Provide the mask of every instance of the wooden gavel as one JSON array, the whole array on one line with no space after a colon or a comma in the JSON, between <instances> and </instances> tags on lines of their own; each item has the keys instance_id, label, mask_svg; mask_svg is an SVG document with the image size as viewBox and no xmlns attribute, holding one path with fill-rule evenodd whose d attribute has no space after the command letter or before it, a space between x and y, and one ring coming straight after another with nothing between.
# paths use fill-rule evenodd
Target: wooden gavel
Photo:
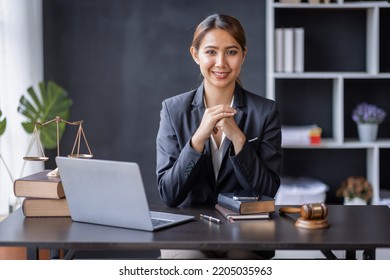
<instances>
[{"instance_id":1,"label":"wooden gavel","mask_svg":"<svg viewBox=\"0 0 390 280\"><path fill-rule=\"evenodd\" d=\"M306 220L323 219L327 216L328 212L328 211L327 207L325 203L312 203L308 204L303 204L300 208L292 207L281 207L279 211L283 213L300 213L301 218Z\"/></svg>"}]
</instances>

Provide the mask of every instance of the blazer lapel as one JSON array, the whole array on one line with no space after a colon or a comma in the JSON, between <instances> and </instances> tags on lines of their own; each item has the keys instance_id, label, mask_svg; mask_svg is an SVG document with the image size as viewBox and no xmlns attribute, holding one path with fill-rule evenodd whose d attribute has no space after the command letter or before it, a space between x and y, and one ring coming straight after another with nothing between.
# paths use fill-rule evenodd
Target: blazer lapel
<instances>
[{"instance_id":1,"label":"blazer lapel","mask_svg":"<svg viewBox=\"0 0 390 280\"><path fill-rule=\"evenodd\" d=\"M197 90L195 93L192 103L192 109L191 113L193 122L194 133L196 130L199 126L203 117L205 109L205 106L203 101L204 91L203 86L203 82L202 84Z\"/></svg>"}]
</instances>

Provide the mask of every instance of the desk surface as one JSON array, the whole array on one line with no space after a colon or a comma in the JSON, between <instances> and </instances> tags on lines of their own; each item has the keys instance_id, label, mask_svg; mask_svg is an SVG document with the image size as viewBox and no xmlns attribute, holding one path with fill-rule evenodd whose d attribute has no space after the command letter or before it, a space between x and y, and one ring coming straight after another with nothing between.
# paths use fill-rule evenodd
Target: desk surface
<instances>
[{"instance_id":1,"label":"desk surface","mask_svg":"<svg viewBox=\"0 0 390 280\"><path fill-rule=\"evenodd\" d=\"M193 215L198 219L194 221L152 233L142 231L72 222L70 218L25 218L20 210L16 211L0 223L0 246L21 246L45 248L58 248L78 250L134 250L175 249L202 249L213 250L224 249L273 250L372 250L376 248L390 247L390 209L386 206L352 206L330 205L328 218L331 228L311 230L295 228L294 224L297 214L284 215L274 214L270 220L240 221L232 224L227 222L215 209L194 208L190 209L162 208L156 210ZM200 213L221 217L221 224L216 224L199 218Z\"/></svg>"}]
</instances>

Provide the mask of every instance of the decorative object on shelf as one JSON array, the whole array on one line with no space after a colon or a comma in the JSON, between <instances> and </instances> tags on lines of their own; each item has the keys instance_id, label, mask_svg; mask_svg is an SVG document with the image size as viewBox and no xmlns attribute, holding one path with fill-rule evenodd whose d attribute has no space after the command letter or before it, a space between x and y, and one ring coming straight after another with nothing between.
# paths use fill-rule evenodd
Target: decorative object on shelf
<instances>
[{"instance_id":1,"label":"decorative object on shelf","mask_svg":"<svg viewBox=\"0 0 390 280\"><path fill-rule=\"evenodd\" d=\"M344 198L344 205L366 205L370 200L372 198L373 190L371 183L367 181L365 177L359 176L350 176L344 181L342 183L340 187L336 192L336 196Z\"/></svg>"},{"instance_id":2,"label":"decorative object on shelf","mask_svg":"<svg viewBox=\"0 0 390 280\"><path fill-rule=\"evenodd\" d=\"M378 125L382 123L387 114L384 110L380 108L375 105L366 103L365 102L357 105L357 106L353 111L352 115L352 119L357 123L359 138L361 142L371 142L375 141L377 137Z\"/></svg>"},{"instance_id":3,"label":"decorative object on shelf","mask_svg":"<svg viewBox=\"0 0 390 280\"><path fill-rule=\"evenodd\" d=\"M377 138L378 124L372 123L359 123L357 124L358 130L359 140L362 142L372 142L376 141Z\"/></svg>"}]
</instances>

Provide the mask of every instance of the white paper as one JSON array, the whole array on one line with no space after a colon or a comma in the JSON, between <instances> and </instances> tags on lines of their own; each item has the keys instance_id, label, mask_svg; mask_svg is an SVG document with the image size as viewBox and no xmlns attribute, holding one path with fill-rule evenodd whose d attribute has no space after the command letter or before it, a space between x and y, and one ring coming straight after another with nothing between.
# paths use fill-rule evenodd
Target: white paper
<instances>
[{"instance_id":1,"label":"white paper","mask_svg":"<svg viewBox=\"0 0 390 280\"><path fill-rule=\"evenodd\" d=\"M282 146L287 145L310 145L311 141L310 140L310 134L313 129L317 129L318 127L317 125L297 126L287 126L283 125L281 128L282 136Z\"/></svg>"}]
</instances>

